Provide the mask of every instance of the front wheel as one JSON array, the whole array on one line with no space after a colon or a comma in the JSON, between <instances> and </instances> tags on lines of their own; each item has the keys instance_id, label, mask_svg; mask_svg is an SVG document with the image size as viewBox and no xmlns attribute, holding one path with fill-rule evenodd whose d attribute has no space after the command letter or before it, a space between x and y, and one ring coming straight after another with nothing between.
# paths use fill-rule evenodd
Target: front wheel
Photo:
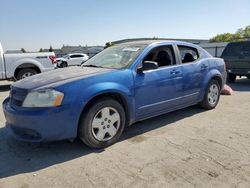
<instances>
[{"instance_id":1,"label":"front wheel","mask_svg":"<svg viewBox=\"0 0 250 188\"><path fill-rule=\"evenodd\" d=\"M202 102L200 103L203 108L208 110L212 109L216 107L219 101L220 97L220 86L218 82L219 81L213 80L212 79L209 83L205 92L205 95Z\"/></svg>"},{"instance_id":2,"label":"front wheel","mask_svg":"<svg viewBox=\"0 0 250 188\"><path fill-rule=\"evenodd\" d=\"M62 62L60 66L63 68L67 67L68 66L67 62Z\"/></svg>"},{"instance_id":3,"label":"front wheel","mask_svg":"<svg viewBox=\"0 0 250 188\"><path fill-rule=\"evenodd\" d=\"M82 141L87 145L92 148L103 148L111 145L117 142L123 131L125 126L126 119L124 110L121 104L115 100L108 98L103 98L102 100L98 100L86 111L82 113L84 113L81 118L79 126L79 136Z\"/></svg>"}]
</instances>

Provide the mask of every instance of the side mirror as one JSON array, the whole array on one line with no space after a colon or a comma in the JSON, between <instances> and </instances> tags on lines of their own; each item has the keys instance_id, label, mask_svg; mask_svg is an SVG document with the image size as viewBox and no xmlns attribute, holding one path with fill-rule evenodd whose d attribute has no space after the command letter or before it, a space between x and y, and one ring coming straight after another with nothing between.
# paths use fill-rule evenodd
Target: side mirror
<instances>
[{"instance_id":1,"label":"side mirror","mask_svg":"<svg viewBox=\"0 0 250 188\"><path fill-rule=\"evenodd\" d=\"M145 61L141 64L143 65L137 69L138 74L139 73L142 73L144 71L158 69L158 65L157 62L151 61Z\"/></svg>"}]
</instances>

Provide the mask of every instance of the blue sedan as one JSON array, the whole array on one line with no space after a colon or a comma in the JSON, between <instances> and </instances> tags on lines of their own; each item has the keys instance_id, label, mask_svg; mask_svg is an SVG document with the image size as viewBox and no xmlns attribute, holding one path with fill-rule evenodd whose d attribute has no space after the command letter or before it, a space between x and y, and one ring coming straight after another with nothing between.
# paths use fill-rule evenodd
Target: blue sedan
<instances>
[{"instance_id":1,"label":"blue sedan","mask_svg":"<svg viewBox=\"0 0 250 188\"><path fill-rule=\"evenodd\" d=\"M89 60L80 67L74 67L56 70L33 76L14 83L11 87L10 96L2 103L6 120L6 126L9 131L16 139L24 141L37 142L53 141L65 139L73 139L78 136L87 146L94 148L101 148L109 146L117 141L121 135L125 127L139 121L192 105L199 104L204 108L209 110L215 108L219 101L221 89L225 83L225 77L226 73L224 61L219 58L214 58L210 54L200 47L190 43L174 41L142 41L119 44L106 49Z\"/></svg>"}]
</instances>

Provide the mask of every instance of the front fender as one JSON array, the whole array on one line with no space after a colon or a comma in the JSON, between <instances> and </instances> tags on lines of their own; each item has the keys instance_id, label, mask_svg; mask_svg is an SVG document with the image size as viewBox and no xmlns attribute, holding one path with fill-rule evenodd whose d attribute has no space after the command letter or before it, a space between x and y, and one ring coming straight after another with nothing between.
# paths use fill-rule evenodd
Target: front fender
<instances>
[{"instance_id":1,"label":"front fender","mask_svg":"<svg viewBox=\"0 0 250 188\"><path fill-rule=\"evenodd\" d=\"M85 92L84 98L82 100L84 101L85 105L91 100L94 98L103 94L112 93L116 93L120 95L124 100L125 103L128 110L129 120L129 124L131 124L134 120L134 104L133 93L130 91L134 91L132 89L128 88L123 85L117 83L109 82L105 82L103 83L98 83L85 88L84 92Z\"/></svg>"}]
</instances>

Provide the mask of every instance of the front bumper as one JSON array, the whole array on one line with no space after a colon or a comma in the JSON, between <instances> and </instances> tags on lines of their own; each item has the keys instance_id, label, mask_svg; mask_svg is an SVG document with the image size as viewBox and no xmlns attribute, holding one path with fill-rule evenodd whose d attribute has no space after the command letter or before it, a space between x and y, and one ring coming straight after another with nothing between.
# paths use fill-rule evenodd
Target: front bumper
<instances>
[{"instance_id":1,"label":"front bumper","mask_svg":"<svg viewBox=\"0 0 250 188\"><path fill-rule=\"evenodd\" d=\"M70 107L66 105L57 107L49 108L44 108L32 109L20 107L12 107L10 104L10 98L7 98L3 103L3 107L4 113L6 120L6 127L8 130L8 132L18 140L33 142L43 142L60 140L67 139L75 138L77 135L77 131L78 119L75 114L73 109L73 114Z\"/></svg>"}]
</instances>

